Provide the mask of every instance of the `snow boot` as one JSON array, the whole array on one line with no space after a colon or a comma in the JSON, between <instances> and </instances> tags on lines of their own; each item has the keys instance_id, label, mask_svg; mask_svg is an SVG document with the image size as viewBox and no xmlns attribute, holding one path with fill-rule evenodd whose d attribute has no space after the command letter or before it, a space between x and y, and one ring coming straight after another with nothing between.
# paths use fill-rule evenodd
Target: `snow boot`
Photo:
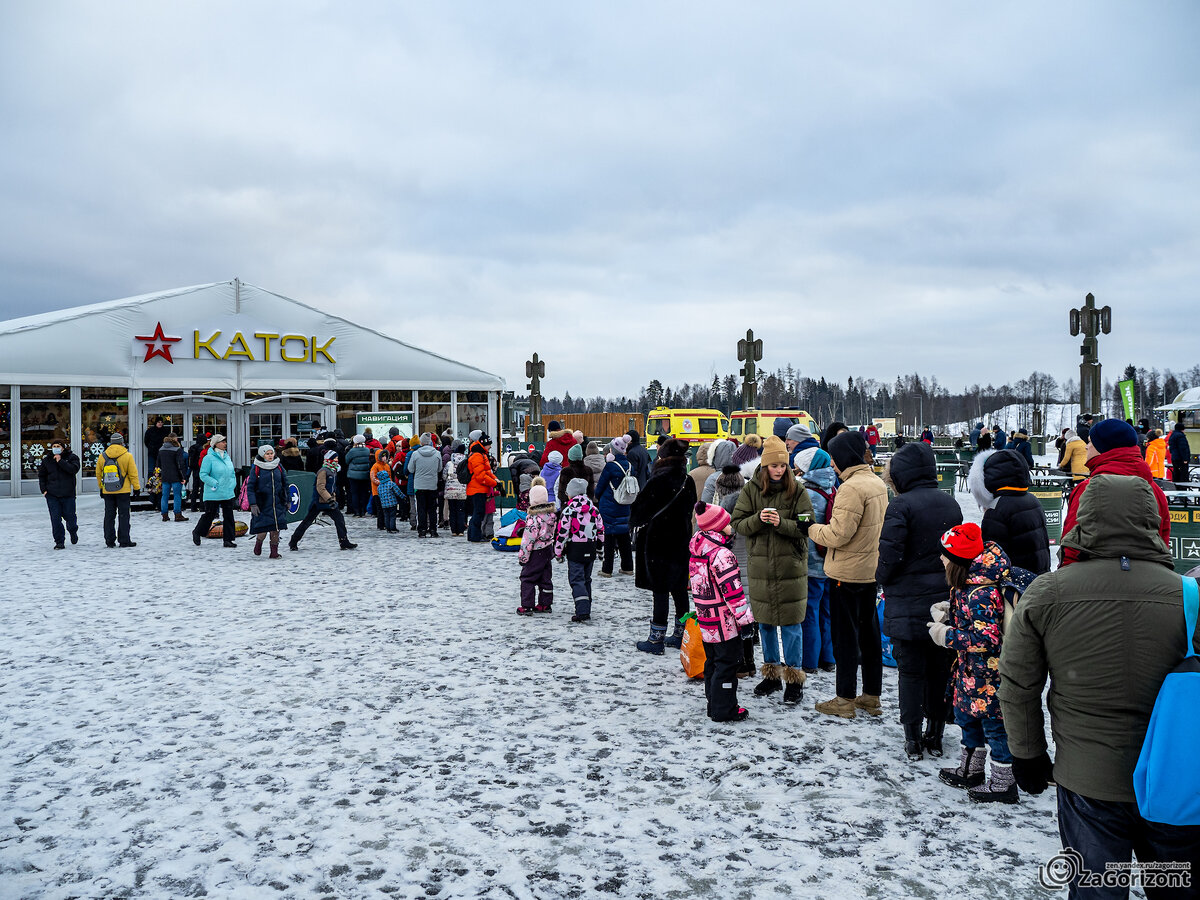
<instances>
[{"instance_id":1,"label":"snow boot","mask_svg":"<svg viewBox=\"0 0 1200 900\"><path fill-rule=\"evenodd\" d=\"M864 694L858 696L854 701L855 707L874 716L878 716L882 715L882 710L879 695L868 695Z\"/></svg>"},{"instance_id":2,"label":"snow boot","mask_svg":"<svg viewBox=\"0 0 1200 900\"><path fill-rule=\"evenodd\" d=\"M534 614L534 607L519 606L516 611L518 615L526 616L530 616Z\"/></svg>"},{"instance_id":3,"label":"snow boot","mask_svg":"<svg viewBox=\"0 0 1200 900\"><path fill-rule=\"evenodd\" d=\"M281 557L279 550L279 544L278 540L270 541L270 552L268 558L271 559L280 559Z\"/></svg>"},{"instance_id":4,"label":"snow boot","mask_svg":"<svg viewBox=\"0 0 1200 900\"><path fill-rule=\"evenodd\" d=\"M764 663L760 669L764 679L753 689L754 696L763 697L772 694L782 689L782 681L783 667L778 664Z\"/></svg>"},{"instance_id":5,"label":"snow boot","mask_svg":"<svg viewBox=\"0 0 1200 900\"><path fill-rule=\"evenodd\" d=\"M254 556L261 556L265 535L259 535L256 539L254 548L253 549Z\"/></svg>"},{"instance_id":6,"label":"snow boot","mask_svg":"<svg viewBox=\"0 0 1200 900\"><path fill-rule=\"evenodd\" d=\"M357 548L357 544L348 540L340 542L339 546L341 550L353 550Z\"/></svg>"},{"instance_id":7,"label":"snow boot","mask_svg":"<svg viewBox=\"0 0 1200 900\"><path fill-rule=\"evenodd\" d=\"M755 637L742 638L743 657L742 662L737 672L738 679L749 677L753 677L757 672L754 650Z\"/></svg>"},{"instance_id":8,"label":"snow boot","mask_svg":"<svg viewBox=\"0 0 1200 900\"><path fill-rule=\"evenodd\" d=\"M735 722L745 720L748 716L748 711L742 707L738 707L735 712L731 714L728 718L720 719L710 717L713 722Z\"/></svg>"},{"instance_id":9,"label":"snow boot","mask_svg":"<svg viewBox=\"0 0 1200 900\"><path fill-rule=\"evenodd\" d=\"M784 665L782 673L782 680L785 685L783 703L787 705L795 705L803 699L803 688L806 678L805 673L800 669Z\"/></svg>"},{"instance_id":10,"label":"snow boot","mask_svg":"<svg viewBox=\"0 0 1200 900\"><path fill-rule=\"evenodd\" d=\"M960 763L957 767L940 769L938 777L942 782L957 788L968 789L977 787L985 783L984 768L987 751L985 747L969 748L962 746L961 751Z\"/></svg>"},{"instance_id":11,"label":"snow boot","mask_svg":"<svg viewBox=\"0 0 1200 900\"><path fill-rule=\"evenodd\" d=\"M170 521L170 516L166 513L162 513L162 522L166 522Z\"/></svg>"},{"instance_id":12,"label":"snow boot","mask_svg":"<svg viewBox=\"0 0 1200 900\"><path fill-rule=\"evenodd\" d=\"M829 700L816 703L815 708L818 712L832 716L849 719L856 719L856 704L854 700L836 696Z\"/></svg>"},{"instance_id":13,"label":"snow boot","mask_svg":"<svg viewBox=\"0 0 1200 900\"><path fill-rule=\"evenodd\" d=\"M931 758L943 758L943 735L946 722L930 720L926 722L921 742L925 750Z\"/></svg>"},{"instance_id":14,"label":"snow boot","mask_svg":"<svg viewBox=\"0 0 1200 900\"><path fill-rule=\"evenodd\" d=\"M685 626L676 621L672 634L664 639L664 646L676 649L681 649L682 641L685 631Z\"/></svg>"},{"instance_id":15,"label":"snow boot","mask_svg":"<svg viewBox=\"0 0 1200 900\"><path fill-rule=\"evenodd\" d=\"M968 796L972 801L981 803L996 802L1008 804L1015 804L1019 802L1019 792L1013 776L1011 763L1007 764L999 764L993 760L990 764L990 776L984 784L979 787L968 789Z\"/></svg>"},{"instance_id":16,"label":"snow boot","mask_svg":"<svg viewBox=\"0 0 1200 900\"><path fill-rule=\"evenodd\" d=\"M223 547L228 548L236 548L237 546L236 542L232 540L223 540Z\"/></svg>"},{"instance_id":17,"label":"snow boot","mask_svg":"<svg viewBox=\"0 0 1200 900\"><path fill-rule=\"evenodd\" d=\"M174 522L184 522L189 521L189 518L185 516L181 513L176 513L174 516Z\"/></svg>"},{"instance_id":18,"label":"snow boot","mask_svg":"<svg viewBox=\"0 0 1200 900\"><path fill-rule=\"evenodd\" d=\"M920 723L903 724L905 740L904 747L906 756L909 761L918 761L923 759L923 749Z\"/></svg>"},{"instance_id":19,"label":"snow boot","mask_svg":"<svg viewBox=\"0 0 1200 900\"><path fill-rule=\"evenodd\" d=\"M637 650L655 655L664 655L664 642L666 629L666 625L656 625L652 623L650 626L650 633L647 640L637 642L636 646Z\"/></svg>"},{"instance_id":20,"label":"snow boot","mask_svg":"<svg viewBox=\"0 0 1200 900\"><path fill-rule=\"evenodd\" d=\"M821 671L827 673L836 673L836 663L824 663L819 666Z\"/></svg>"}]
</instances>

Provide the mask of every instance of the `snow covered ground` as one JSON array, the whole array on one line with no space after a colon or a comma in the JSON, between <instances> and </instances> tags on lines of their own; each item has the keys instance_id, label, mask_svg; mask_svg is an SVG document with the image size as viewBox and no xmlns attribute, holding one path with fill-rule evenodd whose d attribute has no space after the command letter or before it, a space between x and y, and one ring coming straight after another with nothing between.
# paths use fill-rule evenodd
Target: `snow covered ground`
<instances>
[{"instance_id":1,"label":"snow covered ground","mask_svg":"<svg viewBox=\"0 0 1200 900\"><path fill-rule=\"evenodd\" d=\"M1032 428L1032 407L1025 404L1013 404L985 414L981 417L965 422L959 422L938 428L939 432L953 435L968 434L976 422L983 421L989 426L1000 425L1007 433L1019 428ZM1067 404L1051 403L1044 409L1043 433L1051 437L1057 437L1064 428L1074 428L1080 409L1079 403Z\"/></svg>"},{"instance_id":2,"label":"snow covered ground","mask_svg":"<svg viewBox=\"0 0 1200 900\"><path fill-rule=\"evenodd\" d=\"M685 681L676 654L653 658L632 650L646 628L650 600L626 578L596 579L593 622L573 627L564 568L557 571L558 604L552 616L517 617L516 556L455 540L378 533L372 520L351 520L357 552L338 552L331 528L313 528L299 551L274 562L209 541L193 548L186 524L162 523L155 514L134 514L134 550L104 548L97 497L81 500L82 541L54 552L41 499L0 500L5 592L0 634L0 895L6 898L139 897L819 898L1038 897L1037 867L1059 850L1052 791L1006 808L976 806L935 778L942 761L905 762L897 716L895 671L885 669L884 718L848 722L820 717L811 704L833 695L833 675L814 676L798 709L740 691L748 722L714 725L705 718L702 685Z\"/></svg>"}]
</instances>

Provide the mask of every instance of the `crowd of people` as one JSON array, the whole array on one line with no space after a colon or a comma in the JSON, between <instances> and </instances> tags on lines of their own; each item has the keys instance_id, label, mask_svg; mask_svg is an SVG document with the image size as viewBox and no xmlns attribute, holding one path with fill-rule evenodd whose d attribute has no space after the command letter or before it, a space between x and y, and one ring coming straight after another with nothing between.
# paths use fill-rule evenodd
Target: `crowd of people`
<instances>
[{"instance_id":1,"label":"crowd of people","mask_svg":"<svg viewBox=\"0 0 1200 900\"><path fill-rule=\"evenodd\" d=\"M1109 418L1064 435L1059 464L1079 477L1065 510L1058 568L1053 572L1042 504L1029 495L1032 462L1018 430L1012 445L994 438L973 459L967 484L983 521L964 522L960 502L938 488L935 454L927 440L904 444L883 461L881 474L866 435L835 422L816 437L806 426L779 418L771 436L701 444L690 466L688 442L663 435L652 460L636 430L601 444L552 422L543 452L511 454L508 464L523 518L518 615L552 613L554 562L566 562L575 623L587 623L594 612L592 579L625 576L650 593L649 632L635 650L657 656L682 645L688 618L694 614L705 649L706 715L715 722L740 721L750 714L738 701L738 680L759 677L751 692L767 710L777 692L783 709L799 704L810 676L833 673L833 695L814 704L817 712L842 722L882 714L882 635L890 637L897 668L899 739L908 760L944 756L944 727L952 721L961 731L957 762L939 770L940 780L978 802L1012 803L1055 782L1062 839L1092 863L1125 859L1198 861L1200 829L1148 822L1140 816L1132 792L1133 768L1159 683L1186 654L1182 589L1169 552L1170 514L1154 463L1154 430ZM353 550L342 511L392 533L406 517L420 539L454 535L485 543L493 526L499 467L487 434L473 431L467 442L427 433L410 440L393 428L385 445L367 431L346 441L337 431L258 450L243 485L255 553L278 559L281 534L288 530L288 471L303 468L316 474L309 510L287 543L295 551L309 526L322 514L333 521L341 548ZM189 471L198 471L204 511L192 532L196 545L221 516L224 546L235 546L233 512L239 481L223 435L211 434L194 460L168 432L156 456L163 521L182 520L180 490ZM105 505L105 543L130 548L129 496L141 487L137 468L120 434L113 434L95 470ZM80 460L57 442L39 470L58 548L78 539L73 490ZM1047 755L1042 702L1047 676L1053 682L1049 710L1058 748L1057 761Z\"/></svg>"}]
</instances>

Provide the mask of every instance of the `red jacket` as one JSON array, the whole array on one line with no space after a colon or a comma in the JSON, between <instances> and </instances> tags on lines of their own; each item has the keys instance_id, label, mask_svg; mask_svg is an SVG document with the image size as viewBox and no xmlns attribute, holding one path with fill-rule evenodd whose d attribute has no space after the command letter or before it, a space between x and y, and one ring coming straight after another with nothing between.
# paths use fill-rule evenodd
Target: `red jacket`
<instances>
[{"instance_id":1,"label":"red jacket","mask_svg":"<svg viewBox=\"0 0 1200 900\"><path fill-rule=\"evenodd\" d=\"M866 427L866 437L868 445L872 447L877 446L879 441L879 435L877 427L873 424Z\"/></svg>"},{"instance_id":2,"label":"red jacket","mask_svg":"<svg viewBox=\"0 0 1200 900\"><path fill-rule=\"evenodd\" d=\"M541 465L545 465L548 459L550 453L556 450L560 452L563 458L561 463L564 468L567 466L568 457L568 453L571 447L577 443L572 432L568 430L565 430L556 434L546 445L540 460Z\"/></svg>"},{"instance_id":3,"label":"red jacket","mask_svg":"<svg viewBox=\"0 0 1200 900\"><path fill-rule=\"evenodd\" d=\"M1159 533L1164 543L1170 549L1170 517L1167 498L1155 481L1147 464L1136 447L1120 447L1096 456L1086 463L1091 476L1102 474L1110 474L1142 477L1152 486L1159 509L1160 517ZM1070 496L1061 531L1064 536L1076 525L1079 502L1090 481L1090 476L1075 487ZM1062 547L1060 568L1079 559L1079 552L1072 548Z\"/></svg>"}]
</instances>

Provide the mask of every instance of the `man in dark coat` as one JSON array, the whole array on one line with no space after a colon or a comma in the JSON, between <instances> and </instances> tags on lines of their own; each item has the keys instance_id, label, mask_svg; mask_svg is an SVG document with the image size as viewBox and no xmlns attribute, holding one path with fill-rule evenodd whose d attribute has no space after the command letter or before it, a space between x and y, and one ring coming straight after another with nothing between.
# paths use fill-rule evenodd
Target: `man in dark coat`
<instances>
[{"instance_id":1,"label":"man in dark coat","mask_svg":"<svg viewBox=\"0 0 1200 900\"><path fill-rule=\"evenodd\" d=\"M998 425L994 425L992 431L993 436L992 443L992 447L997 450L1002 450L1006 448L1007 442L1005 433Z\"/></svg>"},{"instance_id":2,"label":"man in dark coat","mask_svg":"<svg viewBox=\"0 0 1200 900\"><path fill-rule=\"evenodd\" d=\"M897 495L888 505L880 538L876 578L884 591L884 631L892 640L898 671L900 717L904 730L906 752L910 759L921 759L923 749L940 758L945 724L952 714L945 700L954 653L931 642L927 628L931 605L949 600L949 588L941 558L940 538L949 528L962 523L962 510L955 498L938 488L936 462L932 447L922 441L901 446L889 461L888 474Z\"/></svg>"},{"instance_id":3,"label":"man in dark coat","mask_svg":"<svg viewBox=\"0 0 1200 900\"><path fill-rule=\"evenodd\" d=\"M1190 476L1189 470L1191 451L1185 432L1185 424L1181 421L1177 421L1168 441L1168 450L1171 458L1172 468L1172 480L1177 484L1187 484Z\"/></svg>"},{"instance_id":4,"label":"man in dark coat","mask_svg":"<svg viewBox=\"0 0 1200 900\"><path fill-rule=\"evenodd\" d=\"M201 507L203 488L203 483L199 476L201 458L211 436L211 432L197 434L194 443L188 450L188 462L191 479L190 504L192 511L199 511Z\"/></svg>"},{"instance_id":5,"label":"man in dark coat","mask_svg":"<svg viewBox=\"0 0 1200 900\"><path fill-rule=\"evenodd\" d=\"M1145 480L1134 476L1096 475L1079 503L1077 526L1063 536L1062 548L1075 550L1079 561L1037 578L1024 593L1005 632L1001 654L999 698L1017 785L1027 793L1040 794L1055 781L1061 842L1081 857L1081 869L1103 874L1110 863L1128 865L1135 852L1139 863L1190 863L1192 886L1189 890L1155 892L1149 896L1193 897L1200 864L1200 828L1156 824L1141 817L1136 801L1133 776L1157 696L1166 675L1182 662L1188 646L1181 579L1173 570L1171 554L1158 535L1159 514L1154 494ZM1127 896L1127 890L1081 890L1072 883L1069 896ZM1057 758L1048 755L1043 704L1048 705ZM1051 679L1049 694L1044 690L1047 674ZM1179 766L1195 765L1187 758Z\"/></svg>"},{"instance_id":6,"label":"man in dark coat","mask_svg":"<svg viewBox=\"0 0 1200 900\"><path fill-rule=\"evenodd\" d=\"M1015 434L1012 446L1008 448L1021 454L1026 463L1028 468L1032 470L1035 464L1028 432L1023 428L1019 428Z\"/></svg>"},{"instance_id":7,"label":"man in dark coat","mask_svg":"<svg viewBox=\"0 0 1200 900\"><path fill-rule=\"evenodd\" d=\"M148 469L152 470L156 463L158 453L170 429L164 426L164 421L161 417L157 417L152 425L147 428L144 434L143 443L147 453L146 458L146 464Z\"/></svg>"},{"instance_id":8,"label":"man in dark coat","mask_svg":"<svg viewBox=\"0 0 1200 900\"><path fill-rule=\"evenodd\" d=\"M165 438L156 459L149 462L159 469L162 488L160 507L163 521L169 521L168 508L174 494L174 511L175 521L189 521L181 512L183 486L188 481L190 472L187 455L180 445L178 438L171 431Z\"/></svg>"},{"instance_id":9,"label":"man in dark coat","mask_svg":"<svg viewBox=\"0 0 1200 900\"><path fill-rule=\"evenodd\" d=\"M46 500L51 522L55 549L64 549L66 536L69 532L72 545L78 542L78 528L76 512L76 477L81 467L81 461L64 442L56 440L51 443L50 453L43 457L38 467L39 488Z\"/></svg>"},{"instance_id":10,"label":"man in dark coat","mask_svg":"<svg viewBox=\"0 0 1200 900\"><path fill-rule=\"evenodd\" d=\"M627 432L631 440L626 452L626 459L633 469L633 475L637 478L640 487L644 488L650 475L651 461L648 453L640 442L640 435L634 428Z\"/></svg>"},{"instance_id":11,"label":"man in dark coat","mask_svg":"<svg viewBox=\"0 0 1200 900\"><path fill-rule=\"evenodd\" d=\"M638 530L635 551L635 586L653 591L653 609L648 640L638 642L637 649L661 655L665 646L680 647L683 627L677 624L673 635L666 637L669 601L674 598L675 622L689 610L689 544L692 534L692 516L697 497L695 483L687 474L688 447L686 442L672 439L662 445L653 472L631 507L630 526Z\"/></svg>"},{"instance_id":12,"label":"man in dark coat","mask_svg":"<svg viewBox=\"0 0 1200 900\"><path fill-rule=\"evenodd\" d=\"M994 541L1005 553L1012 565L1040 574L1050 571L1050 553L1045 511L1037 498L1027 494L1032 484L1029 470L1024 459L1013 449L982 453L974 459L968 479L969 489L984 513L981 527L983 541Z\"/></svg>"}]
</instances>

